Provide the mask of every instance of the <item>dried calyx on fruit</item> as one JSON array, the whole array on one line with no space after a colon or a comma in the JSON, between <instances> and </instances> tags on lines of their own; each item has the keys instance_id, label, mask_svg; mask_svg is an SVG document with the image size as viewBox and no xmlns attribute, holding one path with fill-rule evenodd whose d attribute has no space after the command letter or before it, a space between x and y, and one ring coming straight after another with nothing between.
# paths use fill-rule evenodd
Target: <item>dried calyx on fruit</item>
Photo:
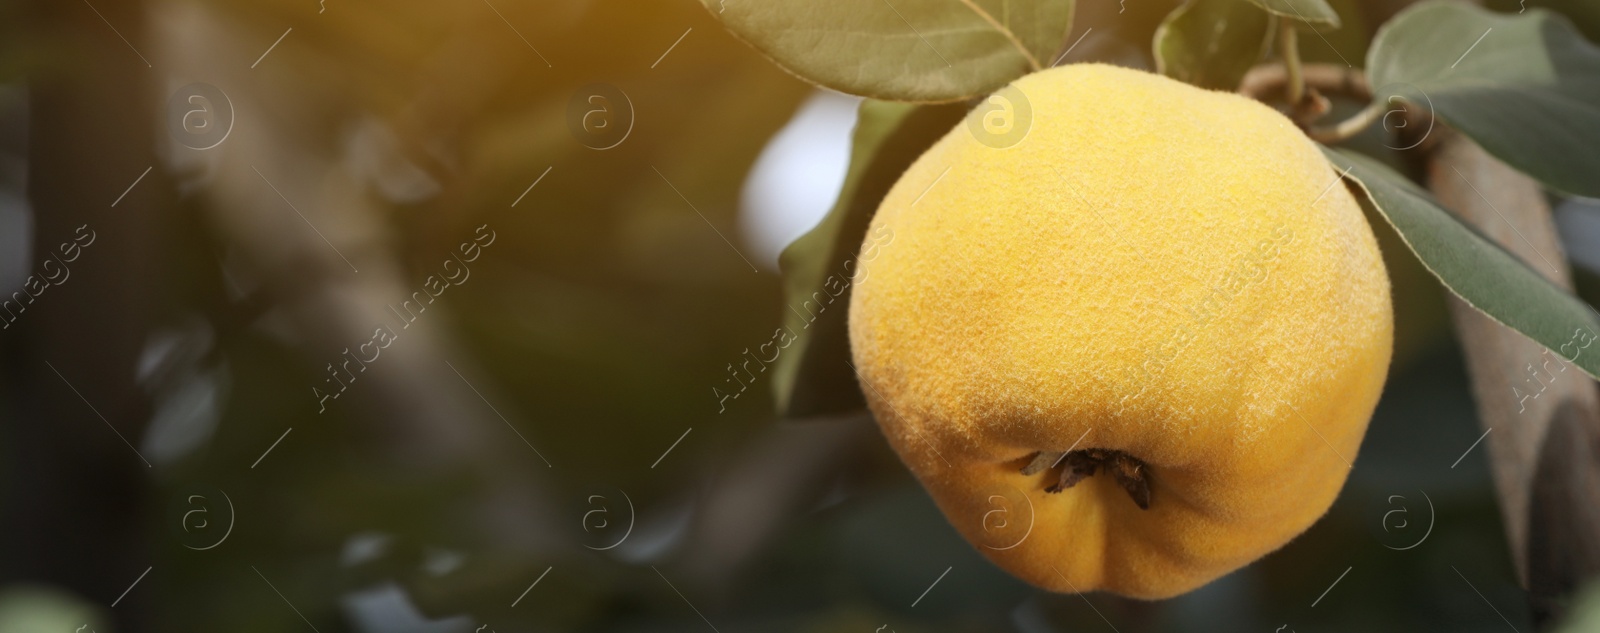
<instances>
[{"instance_id":1,"label":"dried calyx on fruit","mask_svg":"<svg viewBox=\"0 0 1600 633\"><path fill-rule=\"evenodd\" d=\"M1125 490L1140 509L1148 509L1150 505L1150 486L1144 464L1137 459L1122 451L1101 449L1085 449L1066 452L1040 451L1019 471L1027 477L1058 467L1060 471L1056 482L1045 487L1046 493L1058 493L1074 486L1084 479L1093 476L1098 469L1107 472Z\"/></svg>"}]
</instances>

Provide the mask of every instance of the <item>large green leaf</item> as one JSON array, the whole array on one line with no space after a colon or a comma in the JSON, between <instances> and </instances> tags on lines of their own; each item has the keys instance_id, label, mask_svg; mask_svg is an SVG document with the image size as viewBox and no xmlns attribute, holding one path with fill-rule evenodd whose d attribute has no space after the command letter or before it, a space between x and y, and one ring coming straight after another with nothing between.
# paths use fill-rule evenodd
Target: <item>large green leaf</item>
<instances>
[{"instance_id":1,"label":"large green leaf","mask_svg":"<svg viewBox=\"0 0 1600 633\"><path fill-rule=\"evenodd\" d=\"M1531 8L1545 8L1568 17L1591 42L1600 42L1600 3L1593 0L1486 0L1483 6L1494 11L1504 13L1524 13Z\"/></svg>"},{"instance_id":2,"label":"large green leaf","mask_svg":"<svg viewBox=\"0 0 1600 633\"><path fill-rule=\"evenodd\" d=\"M1231 91L1236 89L1244 75L1263 56L1270 41L1271 16L1256 6L1239 0L1190 0L1168 14L1155 32L1153 50L1158 71L1170 77L1201 87Z\"/></svg>"},{"instance_id":3,"label":"large green leaf","mask_svg":"<svg viewBox=\"0 0 1600 633\"><path fill-rule=\"evenodd\" d=\"M1440 119L1471 138L1497 158L1559 190L1587 196L1600 196L1600 66L1600 49L1583 39L1565 17L1534 8L1521 15L1497 15L1463 3L1427 2L1408 8L1380 29L1369 52L1368 69L1379 100L1395 96L1432 109Z\"/></svg>"},{"instance_id":4,"label":"large green leaf","mask_svg":"<svg viewBox=\"0 0 1600 633\"><path fill-rule=\"evenodd\" d=\"M849 362L851 358L846 327L854 262L879 203L899 177L931 144L961 121L966 109L958 105L919 105L868 100L860 108L848 173L836 204L818 225L787 247L779 258L785 278L785 328L796 337L779 353L774 370L774 393L779 414L789 417L814 416L862 408L865 403Z\"/></svg>"},{"instance_id":5,"label":"large green leaf","mask_svg":"<svg viewBox=\"0 0 1600 633\"><path fill-rule=\"evenodd\" d=\"M1340 27L1341 23L1338 15L1326 0L1248 0L1266 10L1277 15L1307 22L1325 23L1335 28Z\"/></svg>"},{"instance_id":6,"label":"large green leaf","mask_svg":"<svg viewBox=\"0 0 1600 633\"><path fill-rule=\"evenodd\" d=\"M879 99L927 102L951 101L987 94L1029 71L1050 66L1070 26L1074 0L701 0L735 34L781 66L804 79L834 90Z\"/></svg>"},{"instance_id":7,"label":"large green leaf","mask_svg":"<svg viewBox=\"0 0 1600 633\"><path fill-rule=\"evenodd\" d=\"M1389 221L1422 263L1452 292L1483 313L1569 359L1587 373L1600 379L1600 348L1585 350L1600 331L1600 320L1593 309L1567 291L1555 285L1526 264L1450 214L1429 193L1377 161L1358 154L1323 148L1330 161L1362 187L1376 210Z\"/></svg>"}]
</instances>

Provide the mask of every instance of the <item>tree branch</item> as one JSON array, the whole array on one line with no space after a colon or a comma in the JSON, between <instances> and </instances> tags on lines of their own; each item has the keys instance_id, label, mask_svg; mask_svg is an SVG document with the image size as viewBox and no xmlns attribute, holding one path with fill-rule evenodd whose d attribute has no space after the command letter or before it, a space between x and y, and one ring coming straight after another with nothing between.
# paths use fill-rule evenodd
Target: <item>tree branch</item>
<instances>
[{"instance_id":1,"label":"tree branch","mask_svg":"<svg viewBox=\"0 0 1600 633\"><path fill-rule=\"evenodd\" d=\"M1342 95L1358 101L1372 100L1373 95L1366 77L1361 71L1334 64L1310 63L1301 65L1302 76L1306 85L1323 93ZM1241 94L1263 101L1282 96L1289 81L1289 72L1283 63L1274 62L1253 67L1243 78L1239 90Z\"/></svg>"},{"instance_id":2,"label":"tree branch","mask_svg":"<svg viewBox=\"0 0 1600 633\"><path fill-rule=\"evenodd\" d=\"M1554 353L1451 296L1451 312L1465 354L1482 425L1486 428L1489 460L1515 567L1529 595L1536 623L1544 629L1559 619L1566 599L1583 581L1600 573L1600 481L1600 401L1593 381ZM1440 128L1441 136L1428 164L1428 186L1445 206L1559 285L1571 289L1570 271L1539 184L1495 159L1464 136Z\"/></svg>"}]
</instances>

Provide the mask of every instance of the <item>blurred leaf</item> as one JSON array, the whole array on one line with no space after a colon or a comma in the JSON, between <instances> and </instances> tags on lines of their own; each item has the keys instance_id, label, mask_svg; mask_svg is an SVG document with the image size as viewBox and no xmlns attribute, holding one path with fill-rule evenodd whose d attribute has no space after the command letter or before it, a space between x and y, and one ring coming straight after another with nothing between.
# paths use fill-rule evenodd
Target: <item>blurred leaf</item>
<instances>
[{"instance_id":1,"label":"blurred leaf","mask_svg":"<svg viewBox=\"0 0 1600 633\"><path fill-rule=\"evenodd\" d=\"M1591 376L1600 377L1600 353L1581 353L1600 331L1600 320L1591 308L1566 290L1558 287L1517 258L1451 215L1430 194L1377 161L1357 154L1323 148L1330 161L1360 184L1372 205L1388 220L1424 265L1452 292L1478 310L1568 359Z\"/></svg>"},{"instance_id":2,"label":"blurred leaf","mask_svg":"<svg viewBox=\"0 0 1600 633\"><path fill-rule=\"evenodd\" d=\"M1600 630L1600 582L1590 581L1574 596L1572 604L1568 610L1563 621L1559 627L1554 630L1558 633L1579 633Z\"/></svg>"},{"instance_id":3,"label":"blurred leaf","mask_svg":"<svg viewBox=\"0 0 1600 633\"><path fill-rule=\"evenodd\" d=\"M1369 47L1369 30L1365 7L1361 0L1329 0L1329 4L1339 16L1340 24L1336 29L1307 22L1298 23L1300 55L1303 63L1335 63L1364 69L1365 56Z\"/></svg>"},{"instance_id":4,"label":"blurred leaf","mask_svg":"<svg viewBox=\"0 0 1600 633\"><path fill-rule=\"evenodd\" d=\"M1600 196L1600 153L1594 150L1600 142L1600 49L1584 40L1564 17L1538 9L1522 15L1497 15L1472 6L1446 2L1426 2L1405 10L1379 30L1369 54L1368 69L1379 100L1395 95L1426 106L1454 128L1466 134L1494 156L1554 188L1578 195Z\"/></svg>"},{"instance_id":5,"label":"blurred leaf","mask_svg":"<svg viewBox=\"0 0 1600 633\"><path fill-rule=\"evenodd\" d=\"M1600 42L1600 4L1590 0L1489 0L1484 3L1485 8L1502 13L1525 13L1528 8L1545 8L1564 15L1574 22L1578 29L1592 42Z\"/></svg>"},{"instance_id":6,"label":"blurred leaf","mask_svg":"<svg viewBox=\"0 0 1600 633\"><path fill-rule=\"evenodd\" d=\"M785 278L785 327L797 337L779 355L773 377L777 412L788 417L812 416L859 409L866 405L848 362L851 358L846 328L853 262L880 201L909 165L965 116L965 108L959 105L925 106L869 100L862 103L854 133L850 165L837 202L819 224L787 247L779 258ZM834 278L833 289L843 284L843 291L829 293L828 278Z\"/></svg>"},{"instance_id":7,"label":"blurred leaf","mask_svg":"<svg viewBox=\"0 0 1600 633\"><path fill-rule=\"evenodd\" d=\"M1240 0L1191 0L1169 14L1155 32L1153 48L1158 72L1197 86L1231 91L1237 88L1242 77L1264 54L1268 44L1272 19L1268 13Z\"/></svg>"},{"instance_id":8,"label":"blurred leaf","mask_svg":"<svg viewBox=\"0 0 1600 633\"><path fill-rule=\"evenodd\" d=\"M88 627L92 630L111 630L108 624L108 614L102 607L70 592L44 585L13 584L0 588L0 631L66 631Z\"/></svg>"},{"instance_id":9,"label":"blurred leaf","mask_svg":"<svg viewBox=\"0 0 1600 633\"><path fill-rule=\"evenodd\" d=\"M1328 24L1335 28L1339 28L1341 24L1339 16L1333 9L1326 0L1248 0L1273 14L1306 22L1316 22Z\"/></svg>"},{"instance_id":10,"label":"blurred leaf","mask_svg":"<svg viewBox=\"0 0 1600 633\"><path fill-rule=\"evenodd\" d=\"M863 0L823 2L812 0L772 0L730 3L725 0L701 0L734 33L782 67L807 80L842 92L880 99L926 102L952 101L986 94L1027 73L1050 65L1070 26L1074 4L1073 0Z\"/></svg>"},{"instance_id":11,"label":"blurred leaf","mask_svg":"<svg viewBox=\"0 0 1600 633\"><path fill-rule=\"evenodd\" d=\"M1596 3L1591 0L1521 0L1519 4L1519 12L1531 7L1546 8L1568 17L1583 34L1592 42L1600 43L1600 3Z\"/></svg>"}]
</instances>

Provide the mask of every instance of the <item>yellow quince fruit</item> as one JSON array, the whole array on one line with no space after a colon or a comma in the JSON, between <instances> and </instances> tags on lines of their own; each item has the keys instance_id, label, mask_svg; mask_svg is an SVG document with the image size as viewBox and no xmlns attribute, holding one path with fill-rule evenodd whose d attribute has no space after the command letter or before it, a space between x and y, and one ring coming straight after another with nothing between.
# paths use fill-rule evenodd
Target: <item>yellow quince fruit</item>
<instances>
[{"instance_id":1,"label":"yellow quince fruit","mask_svg":"<svg viewBox=\"0 0 1600 633\"><path fill-rule=\"evenodd\" d=\"M1385 380L1392 350L1393 320L1388 278L1374 237L1356 201L1315 145L1278 111L1238 95L1200 89L1161 76L1106 65L1071 65L1028 75L997 94L1000 107L980 108L917 160L881 203L868 234L877 247L859 264L848 321L854 364L880 429L955 527L990 560L1031 584L1059 592L1107 591L1150 600L1195 589L1284 545L1327 511L1345 481Z\"/></svg>"}]
</instances>

